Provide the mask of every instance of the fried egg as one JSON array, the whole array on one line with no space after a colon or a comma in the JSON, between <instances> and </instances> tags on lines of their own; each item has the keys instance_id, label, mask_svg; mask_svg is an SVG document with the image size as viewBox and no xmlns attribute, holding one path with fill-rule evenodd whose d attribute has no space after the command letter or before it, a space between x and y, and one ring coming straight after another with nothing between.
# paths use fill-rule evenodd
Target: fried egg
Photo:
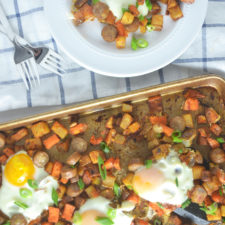
<instances>
[{"instance_id":1,"label":"fried egg","mask_svg":"<svg viewBox=\"0 0 225 225\"><path fill-rule=\"evenodd\" d=\"M25 151L20 151L8 159L8 160L5 166L2 166L2 185L0 189L0 210L8 216L11 217L15 214L20 213L24 215L27 219L29 221L34 219L41 215L42 211L48 209L48 206L53 204L52 195L52 190L58 188L58 182L43 169L35 166L32 160ZM32 188L28 183L31 179L37 183L37 189Z\"/></svg>"},{"instance_id":2,"label":"fried egg","mask_svg":"<svg viewBox=\"0 0 225 225\"><path fill-rule=\"evenodd\" d=\"M167 157L159 160L156 163L152 163L152 166L150 168L142 167L136 171L133 180L133 188L138 195L144 199L153 202L165 203L175 205L180 205L188 198L187 193L193 186L193 178L192 169L187 166L186 164L181 162L178 155L175 151L171 151Z\"/></svg>"},{"instance_id":3,"label":"fried egg","mask_svg":"<svg viewBox=\"0 0 225 225\"><path fill-rule=\"evenodd\" d=\"M114 15L115 17L116 15L117 19L121 19L121 18L123 14L123 9L128 9L129 5L136 5L136 0L101 0L101 2L103 2L107 4ZM140 14L141 15L146 16L148 13L148 6L147 8L145 1L144 4L139 6L138 5L138 10Z\"/></svg>"},{"instance_id":4,"label":"fried egg","mask_svg":"<svg viewBox=\"0 0 225 225\"><path fill-rule=\"evenodd\" d=\"M124 224L130 225L133 219L133 218L123 213L123 211L129 211L133 209L135 205L129 202L124 202L121 207L122 208L114 209L110 206L110 202L109 200L101 196L93 199L88 199L85 203L79 210L79 211L75 212L74 221L74 225L97 225L102 224L95 220L101 218L103 218L112 219L114 225L119 225Z\"/></svg>"}]
</instances>

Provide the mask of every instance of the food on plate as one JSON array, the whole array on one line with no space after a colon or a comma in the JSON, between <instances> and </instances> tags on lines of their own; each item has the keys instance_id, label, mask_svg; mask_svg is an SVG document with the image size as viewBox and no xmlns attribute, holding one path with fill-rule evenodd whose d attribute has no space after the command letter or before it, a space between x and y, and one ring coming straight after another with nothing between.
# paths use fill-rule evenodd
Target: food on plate
<instances>
[{"instance_id":1,"label":"food on plate","mask_svg":"<svg viewBox=\"0 0 225 225\"><path fill-rule=\"evenodd\" d=\"M140 28L140 33L144 34L149 31L160 31L163 29L163 25L164 17L168 15L175 21L183 17L183 14L180 6L181 2L187 3L194 3L194 0L180 0L182 1L174 0L73 0L72 12L73 14L73 21L76 27L87 21L93 20L96 18L100 23L104 24L101 34L103 39L107 42L116 42L116 47L121 49L126 47L126 40L128 37L129 33L137 32L138 28ZM149 45L146 39L133 36L132 38L131 47L133 50L137 50L139 48L145 48ZM162 12L161 5L164 4L168 7L167 8L166 12Z\"/></svg>"},{"instance_id":2,"label":"food on plate","mask_svg":"<svg viewBox=\"0 0 225 225\"><path fill-rule=\"evenodd\" d=\"M13 225L39 224L46 225L56 224L93 225L117 224L140 225L171 225L192 224L192 221L186 221L173 212L176 208L186 208L193 204L197 204L199 208L205 215L208 221L222 221L225 217L225 175L224 168L225 156L224 105L216 96L212 89L189 89L171 96L150 96L147 101L139 103L125 102L118 108L92 114L76 115L58 120L47 122L43 121L17 129L0 133L3 139L0 156L1 174L0 185L0 224L9 223Z\"/></svg>"}]
</instances>

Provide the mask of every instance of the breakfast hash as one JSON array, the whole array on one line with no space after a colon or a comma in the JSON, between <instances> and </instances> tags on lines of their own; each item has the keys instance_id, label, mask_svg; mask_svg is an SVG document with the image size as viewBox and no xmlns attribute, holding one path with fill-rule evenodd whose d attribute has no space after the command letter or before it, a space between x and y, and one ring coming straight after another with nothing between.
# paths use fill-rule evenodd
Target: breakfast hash
<instances>
[{"instance_id":1,"label":"breakfast hash","mask_svg":"<svg viewBox=\"0 0 225 225\"><path fill-rule=\"evenodd\" d=\"M69 122L62 119L48 122L41 121L28 126L0 133L0 224L9 225L32 225L36 224L47 225L55 224L60 225L72 224L77 225L118 225L122 224L133 225L170 225L193 224L172 212L177 208L185 208L192 204L197 204L202 212L204 212L208 221L222 221L225 216L225 174L224 169L225 155L224 104L216 95L214 90L209 88L189 89L172 97L157 96L149 97L145 104L134 104L130 102L124 102L119 109L94 113L87 121L85 116L74 115L69 118Z\"/></svg>"},{"instance_id":2,"label":"breakfast hash","mask_svg":"<svg viewBox=\"0 0 225 225\"><path fill-rule=\"evenodd\" d=\"M102 38L108 43L115 42L118 49L122 49L126 47L126 40L129 34L132 33L131 49L136 50L139 48L145 48L149 45L148 41L143 38L138 38L133 35L139 29L141 34L145 34L147 32L156 31L160 31L163 29L164 17L166 16L170 16L172 20L176 21L183 17L183 13L180 6L181 3L185 3L192 4L196 0L180 0L182 1L174 0L74 0L72 8L73 18L73 22L77 27L87 21L92 21L96 18L99 22L104 24L101 34ZM166 5L167 9L165 15L163 15L160 3Z\"/></svg>"}]
</instances>

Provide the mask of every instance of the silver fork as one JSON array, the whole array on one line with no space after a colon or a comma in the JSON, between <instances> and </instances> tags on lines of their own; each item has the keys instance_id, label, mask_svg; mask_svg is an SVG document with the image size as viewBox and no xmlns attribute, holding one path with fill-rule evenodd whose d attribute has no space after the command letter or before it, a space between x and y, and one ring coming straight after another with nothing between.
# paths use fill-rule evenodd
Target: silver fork
<instances>
[{"instance_id":1,"label":"silver fork","mask_svg":"<svg viewBox=\"0 0 225 225\"><path fill-rule=\"evenodd\" d=\"M30 87L37 86L37 82L40 84L39 74L35 63L35 59L32 51L28 49L23 47L19 44L13 31L12 30L3 10L2 6L0 4L0 20L2 24L4 27L4 32L12 42L13 43L15 48L14 59L18 73L20 74L24 82L26 87L29 91Z\"/></svg>"}]
</instances>

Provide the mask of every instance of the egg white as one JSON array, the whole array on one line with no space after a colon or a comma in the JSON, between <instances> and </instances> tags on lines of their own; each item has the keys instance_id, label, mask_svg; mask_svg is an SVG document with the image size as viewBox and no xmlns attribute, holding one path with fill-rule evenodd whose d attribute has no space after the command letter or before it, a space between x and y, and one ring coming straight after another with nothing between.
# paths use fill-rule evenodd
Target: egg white
<instances>
[{"instance_id":1,"label":"egg white","mask_svg":"<svg viewBox=\"0 0 225 225\"><path fill-rule=\"evenodd\" d=\"M34 165L35 169L34 179L38 184L38 189L36 190L33 189L27 184L21 187L15 186L9 183L4 175L5 166L2 166L2 185L0 189L0 210L5 214L11 218L14 214L21 213L26 217L28 221L35 219L40 216L43 210L47 210L49 205L53 205L52 194L52 188L58 189L58 182L51 176L42 168L39 168ZM19 193L20 188L27 188L32 191L32 197L27 199L21 197ZM21 208L14 204L15 201L19 201L24 203L28 205L28 208L26 209ZM19 154L23 153L27 155L26 151L21 151L15 154ZM9 157L8 161L11 159Z\"/></svg>"},{"instance_id":2,"label":"egg white","mask_svg":"<svg viewBox=\"0 0 225 225\"><path fill-rule=\"evenodd\" d=\"M111 207L110 206L110 201L107 199L103 197L99 196L99 197L92 199L88 199L82 207L78 211L80 215L86 211L91 210L96 210L100 212L101 213L105 214L106 218L107 217L107 213L110 208L113 208ZM123 213L123 211L130 211L134 208L134 204L130 202L126 202L126 201L122 203L121 208L117 208L116 211L116 215L114 219L113 218L114 225L120 225L124 224L130 225L133 219L133 217L129 217L129 216ZM73 224L76 225L78 224Z\"/></svg>"},{"instance_id":3,"label":"egg white","mask_svg":"<svg viewBox=\"0 0 225 225\"><path fill-rule=\"evenodd\" d=\"M192 169L187 166L186 164L181 162L178 156L178 154L174 151L172 149L167 157L159 160L155 163L152 164L151 168L155 168L163 174L164 178L162 184L156 188L145 192L146 193L138 193L139 196L151 202L155 202L164 203L175 205L181 205L188 198L187 195L188 190L191 190L193 186L193 176ZM138 170L139 173L144 170L146 170L146 167L143 167Z\"/></svg>"}]
</instances>

